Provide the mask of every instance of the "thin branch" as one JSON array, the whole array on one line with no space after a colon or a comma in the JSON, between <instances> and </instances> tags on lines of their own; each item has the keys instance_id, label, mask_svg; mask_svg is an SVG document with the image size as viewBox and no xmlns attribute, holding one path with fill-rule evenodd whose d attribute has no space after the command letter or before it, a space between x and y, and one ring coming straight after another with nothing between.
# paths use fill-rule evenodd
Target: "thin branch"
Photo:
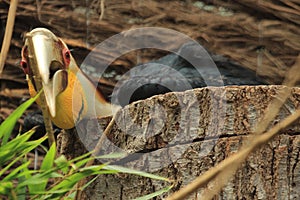
<instances>
[{"instance_id":1,"label":"thin branch","mask_svg":"<svg viewBox=\"0 0 300 200\"><path fill-rule=\"evenodd\" d=\"M9 50L11 38L12 38L12 34L15 20L16 12L18 1L19 0L11 0L7 20L5 33L2 45L0 56L0 76L1 76L5 63L6 58Z\"/></svg>"},{"instance_id":2,"label":"thin branch","mask_svg":"<svg viewBox=\"0 0 300 200\"><path fill-rule=\"evenodd\" d=\"M262 124L266 121L261 120L256 131L260 131L253 135L247 140L239 151L221 162L216 166L212 168L206 172L202 175L198 177L192 182L185 187L171 195L167 200L172 200L183 199L190 195L194 192L198 190L199 188L207 186L207 184L212 183L212 187L208 189L206 188L201 196L201 199L210 199L214 197L223 187L247 158L249 154L253 152L263 145L270 141L279 131L288 126L298 119L300 116L300 108L294 113L287 117L279 123L274 126L268 131L266 133L262 134L265 130L268 127ZM286 78L284 82L285 85L291 85L295 84L298 79L299 81L299 72L300 64L300 53L296 60L296 62L291 68L287 74ZM280 98L279 99L284 98L284 101L279 101L278 98L273 101L268 108L265 117L271 113L275 117L273 108L276 106L280 107L275 111L276 115L279 111L279 109L285 101L290 93L291 88L287 87L286 90L279 94Z\"/></svg>"},{"instance_id":3,"label":"thin branch","mask_svg":"<svg viewBox=\"0 0 300 200\"><path fill-rule=\"evenodd\" d=\"M260 134L264 132L267 128L271 121L276 117L285 101L287 100L291 93L291 87L293 87L300 78L299 70L300 68L300 54L299 54L294 65L291 67L287 73L285 78L282 84L283 85L287 86L287 87L280 90L268 107L266 112L263 117L259 122L254 132L256 134Z\"/></svg>"},{"instance_id":4,"label":"thin branch","mask_svg":"<svg viewBox=\"0 0 300 200\"><path fill-rule=\"evenodd\" d=\"M215 167L206 172L202 175L197 178L191 183L184 188L175 193L171 196L166 199L171 200L184 199L188 196L194 192L199 188L205 186L212 180L227 169L234 172L236 168L232 169L233 163L238 166L246 159L249 154L259 147L263 145L272 139L279 131L288 126L298 119L300 116L300 108L296 112L289 116L279 123L277 124L264 134L255 137L255 140L252 140L251 144L249 144L246 148L242 149L236 153L224 160ZM210 199L208 198L202 198L205 199ZM222 179L217 179L220 180Z\"/></svg>"},{"instance_id":5,"label":"thin branch","mask_svg":"<svg viewBox=\"0 0 300 200\"><path fill-rule=\"evenodd\" d=\"M105 4L105 0L100 0L100 12L101 12L99 17L99 21L101 21L102 20L104 16Z\"/></svg>"}]
</instances>

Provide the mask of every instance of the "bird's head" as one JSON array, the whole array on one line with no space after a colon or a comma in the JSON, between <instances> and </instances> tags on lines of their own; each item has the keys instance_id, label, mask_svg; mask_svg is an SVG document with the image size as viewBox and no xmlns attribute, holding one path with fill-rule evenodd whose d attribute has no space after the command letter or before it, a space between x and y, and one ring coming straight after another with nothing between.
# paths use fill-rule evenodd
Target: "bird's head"
<instances>
[{"instance_id":1,"label":"bird's head","mask_svg":"<svg viewBox=\"0 0 300 200\"><path fill-rule=\"evenodd\" d=\"M26 38L24 48L23 46L21 54L22 56L21 65L27 77L32 84L35 91L37 91L36 85L33 78L33 73L32 68L36 69L40 75L43 89L45 94L47 106L48 106L51 116L55 118L56 112L56 99L57 95L63 92L66 88L68 84L68 71L72 62L75 62L66 44L59 38L55 36L52 32L47 29L43 28L36 28L30 32L30 37L32 37L32 45L29 45L28 37ZM29 52L31 52L31 56L35 56L37 58L35 63L28 57L30 56Z\"/></svg>"}]
</instances>

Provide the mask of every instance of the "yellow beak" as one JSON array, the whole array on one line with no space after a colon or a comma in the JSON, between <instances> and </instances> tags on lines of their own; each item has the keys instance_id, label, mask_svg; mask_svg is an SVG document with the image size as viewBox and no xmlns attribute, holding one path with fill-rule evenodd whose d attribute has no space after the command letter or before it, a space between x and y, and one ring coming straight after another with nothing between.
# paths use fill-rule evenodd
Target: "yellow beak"
<instances>
[{"instance_id":1,"label":"yellow beak","mask_svg":"<svg viewBox=\"0 0 300 200\"><path fill-rule=\"evenodd\" d=\"M30 32L32 39L34 49L31 51L37 59L37 66L31 66L38 70L42 80L42 86L44 90L47 105L50 113L52 117L56 117L56 98L58 94L65 90L67 86L68 82L68 75L67 71L64 67L63 57L60 48L57 47L58 42L58 38L54 34L48 30L43 28L38 28Z\"/></svg>"}]
</instances>

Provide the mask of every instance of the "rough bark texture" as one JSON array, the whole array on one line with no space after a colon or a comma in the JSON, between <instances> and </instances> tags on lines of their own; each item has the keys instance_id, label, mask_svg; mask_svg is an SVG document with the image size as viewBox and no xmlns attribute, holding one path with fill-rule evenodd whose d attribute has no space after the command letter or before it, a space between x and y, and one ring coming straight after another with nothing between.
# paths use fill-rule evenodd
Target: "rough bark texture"
<instances>
[{"instance_id":1,"label":"rough bark texture","mask_svg":"<svg viewBox=\"0 0 300 200\"><path fill-rule=\"evenodd\" d=\"M125 107L116 117L116 121L103 146L101 153L117 152L116 146L130 154L121 160L108 160L113 163L158 174L174 180L174 187L169 193L179 189L207 170L238 150L241 146L242 142L249 138L251 133L270 102L280 90L285 90L284 86L255 86L235 87L217 88L213 87L155 96L146 100L137 102ZM300 165L299 158L300 152L299 121L285 129L270 142L251 155L219 195L219 199L300 199ZM101 176L85 190L88 199L132 199L158 190L169 184L127 174L118 176L114 175ZM69 157L73 157L86 151L82 141L88 149L93 149L100 135L95 125L99 123L103 128L108 123L109 118L96 120L87 120L80 123L77 128L78 133L74 130L60 135L59 152ZM272 124L273 125L293 112L300 106L300 88L294 88L291 95ZM201 189L189 199L197 199L201 194ZM165 194L158 199L169 195ZM107 160L99 160L103 163Z\"/></svg>"},{"instance_id":2,"label":"rough bark texture","mask_svg":"<svg viewBox=\"0 0 300 200\"><path fill-rule=\"evenodd\" d=\"M19 0L14 33L4 73L0 79L0 121L8 116L24 97L28 97L24 74L18 66L24 33L36 27L47 27L64 39L71 49L79 65L94 46L111 36L134 27L156 26L170 28L186 34L197 40L212 52L227 56L247 68L254 70L270 84L280 84L286 72L293 64L300 51L300 31L299 27L300 17L300 6L298 0L259 0L202 1L214 7L204 6L201 1L191 0L184 1L174 0L149 0L145 1L135 0L106 0L104 18L100 21L100 0L73 1L27 0ZM227 88L225 94L223 89L204 89L194 90L198 101L194 101L192 92L178 93L178 100L173 93L132 104L122 111L121 116L128 112L133 116L125 121L126 127L121 130L115 126L109 137L110 141L104 149L109 152L113 147L112 142L130 152L154 152L151 157L147 154L119 161L124 164L137 166L143 170L157 169L157 173L174 179L176 190L235 151L256 123L270 100L277 91L277 87L253 87ZM299 124L289 128L258 152L252 155L219 196L223 199L237 198L242 199L299 199L299 136ZM125 175L100 177L87 191L88 197L96 199L131 199L157 190L162 187L161 183L139 177ZM163 56L166 52L150 50L130 53L119 58L111 65L118 74L122 74L137 64L138 59L144 61ZM71 157L85 152L82 144L76 140L75 134L64 134L61 138L61 152ZM293 111L299 104L299 89L295 89L293 94L282 110L278 118L282 118ZM79 128L83 135L87 122L89 135L85 138L90 145L86 145L91 149L96 142L99 134L91 125L96 121L84 121ZM0 40L4 34L4 27L10 0L0 1ZM106 94L111 93L114 81L101 79L101 83L107 87ZM176 42L166 35L159 42L172 45ZM148 114L157 102L166 110L158 108L151 115L151 121ZM103 52L98 57L105 59L110 56L108 52ZM217 99L213 104L210 96L219 92ZM167 162L177 155L181 157L171 162ZM212 149L206 149L210 143L215 144ZM161 163L171 163L161 169ZM226 113L221 112L225 101ZM203 157L199 158L199 152L206 152ZM99 120L105 126L107 119ZM188 112L180 112L188 107ZM222 100L221 96L226 96L226 100ZM186 129L194 125L195 129ZM140 129L135 125L140 124Z\"/></svg>"}]
</instances>

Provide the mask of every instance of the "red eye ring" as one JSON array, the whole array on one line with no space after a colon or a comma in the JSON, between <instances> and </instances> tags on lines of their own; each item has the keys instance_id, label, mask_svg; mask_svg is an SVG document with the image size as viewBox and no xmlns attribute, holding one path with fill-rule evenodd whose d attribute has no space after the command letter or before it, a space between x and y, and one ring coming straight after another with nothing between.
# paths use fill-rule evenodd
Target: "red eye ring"
<instances>
[{"instance_id":1,"label":"red eye ring","mask_svg":"<svg viewBox=\"0 0 300 200\"><path fill-rule=\"evenodd\" d=\"M63 52L63 56L65 65L68 66L70 63L71 55L69 50L68 49L64 49Z\"/></svg>"},{"instance_id":2,"label":"red eye ring","mask_svg":"<svg viewBox=\"0 0 300 200\"><path fill-rule=\"evenodd\" d=\"M26 60L21 60L20 64L23 70L26 74L29 74L29 68Z\"/></svg>"}]
</instances>

